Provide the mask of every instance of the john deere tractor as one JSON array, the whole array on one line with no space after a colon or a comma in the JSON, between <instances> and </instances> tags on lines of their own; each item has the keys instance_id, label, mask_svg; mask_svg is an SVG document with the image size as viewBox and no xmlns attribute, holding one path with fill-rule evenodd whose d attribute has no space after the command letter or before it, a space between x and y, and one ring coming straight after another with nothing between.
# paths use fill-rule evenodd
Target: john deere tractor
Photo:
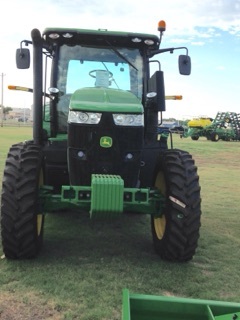
<instances>
[{"instance_id":1,"label":"john deere tractor","mask_svg":"<svg viewBox=\"0 0 240 320\"><path fill-rule=\"evenodd\" d=\"M45 213L74 209L80 213L88 211L91 219L112 219L129 212L150 215L153 243L157 253L164 259L171 261L189 261L193 256L198 244L201 211L199 179L194 161L189 153L168 146L168 134L158 132L158 125L165 107L164 77L158 61L151 59L156 55L177 50L184 50L186 54L180 55L178 61L180 74L190 75L191 61L186 47L168 48L160 48L162 35L165 30L165 23L160 21L158 27L161 36L129 32L117 32L102 30L47 28L41 33L37 28L31 31L31 40L23 40L16 54L17 67L21 69L29 69L31 57L27 46L32 45L33 88L10 86L8 88L33 92L33 140L21 142L11 146L7 156L3 177L1 207L1 229L2 243L5 256L12 259L36 257L42 246Z\"/></svg>"}]
</instances>

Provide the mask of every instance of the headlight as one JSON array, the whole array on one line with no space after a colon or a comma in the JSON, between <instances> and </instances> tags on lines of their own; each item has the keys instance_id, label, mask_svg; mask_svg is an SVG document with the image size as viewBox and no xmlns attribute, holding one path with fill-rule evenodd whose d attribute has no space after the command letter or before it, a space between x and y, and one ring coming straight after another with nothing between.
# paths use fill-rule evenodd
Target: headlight
<instances>
[{"instance_id":1,"label":"headlight","mask_svg":"<svg viewBox=\"0 0 240 320\"><path fill-rule=\"evenodd\" d=\"M102 113L83 112L75 111L69 111L68 120L69 123L89 124L97 124L100 122Z\"/></svg>"},{"instance_id":2,"label":"headlight","mask_svg":"<svg viewBox=\"0 0 240 320\"><path fill-rule=\"evenodd\" d=\"M143 114L137 114L139 115L133 114L113 114L113 117L115 125L124 126L143 126L143 120L144 122Z\"/></svg>"}]
</instances>

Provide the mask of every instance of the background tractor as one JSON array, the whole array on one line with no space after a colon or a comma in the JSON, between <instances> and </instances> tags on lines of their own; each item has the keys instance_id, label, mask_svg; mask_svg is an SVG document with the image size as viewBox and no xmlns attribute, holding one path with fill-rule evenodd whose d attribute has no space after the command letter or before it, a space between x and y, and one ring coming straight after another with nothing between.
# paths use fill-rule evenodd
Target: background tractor
<instances>
[{"instance_id":1,"label":"background tractor","mask_svg":"<svg viewBox=\"0 0 240 320\"><path fill-rule=\"evenodd\" d=\"M186 50L186 55L179 55L179 72L184 75L190 75L191 63L187 48L182 47L160 49L162 35L165 30L165 22L159 21L160 36L138 33L98 30L47 28L41 33L37 28L31 31L31 40L23 40L16 54L17 68L26 69L30 66L30 52L27 46L32 45L33 88L10 86L8 88L33 92L33 140L13 144L7 156L3 177L1 208L1 232L4 255L11 259L36 257L42 246L45 213L64 210L89 211L91 219L102 219L119 217L123 212L145 213L151 215L151 227L155 251L164 259L172 261L187 261L192 259L198 244L201 211L199 179L194 161L188 152L168 147L167 135L158 133L159 118L165 110L165 96L163 72L158 61L151 59L156 55L177 50ZM152 75L150 65L156 67Z\"/></svg>"}]
</instances>

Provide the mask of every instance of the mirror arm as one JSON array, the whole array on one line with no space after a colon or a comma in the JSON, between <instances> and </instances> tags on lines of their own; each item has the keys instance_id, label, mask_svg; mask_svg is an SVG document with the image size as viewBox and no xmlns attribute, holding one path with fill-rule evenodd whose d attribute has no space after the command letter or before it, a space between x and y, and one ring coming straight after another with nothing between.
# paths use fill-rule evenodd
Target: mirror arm
<instances>
[{"instance_id":1,"label":"mirror arm","mask_svg":"<svg viewBox=\"0 0 240 320\"><path fill-rule=\"evenodd\" d=\"M22 40L20 43L20 48L22 51L23 45L24 44L25 46L29 46L27 45L32 44L32 41L26 40ZM48 50L50 52L52 51L52 47L47 43L44 41L43 40L43 44L42 44L44 49Z\"/></svg>"},{"instance_id":2,"label":"mirror arm","mask_svg":"<svg viewBox=\"0 0 240 320\"><path fill-rule=\"evenodd\" d=\"M24 40L20 42L20 58L23 58L24 54L22 52L23 42L25 46L29 46L27 45L32 44L32 41L26 40Z\"/></svg>"},{"instance_id":3,"label":"mirror arm","mask_svg":"<svg viewBox=\"0 0 240 320\"><path fill-rule=\"evenodd\" d=\"M22 40L20 43L20 49L22 49L22 48L23 42L25 46L29 46L27 45L32 44L32 41L26 40Z\"/></svg>"},{"instance_id":4,"label":"mirror arm","mask_svg":"<svg viewBox=\"0 0 240 320\"><path fill-rule=\"evenodd\" d=\"M150 58L157 54L164 53L164 52L168 52L173 53L174 50L178 50L185 49L186 51L186 55L188 55L188 48L186 47L178 47L174 48L169 48L154 50L148 52L148 57L150 57Z\"/></svg>"}]
</instances>

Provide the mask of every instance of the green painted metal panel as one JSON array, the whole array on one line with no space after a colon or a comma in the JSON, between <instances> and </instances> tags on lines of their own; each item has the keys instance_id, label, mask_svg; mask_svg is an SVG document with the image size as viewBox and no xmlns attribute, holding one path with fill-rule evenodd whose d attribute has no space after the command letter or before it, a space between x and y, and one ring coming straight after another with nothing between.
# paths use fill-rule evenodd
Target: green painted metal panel
<instances>
[{"instance_id":1,"label":"green painted metal panel","mask_svg":"<svg viewBox=\"0 0 240 320\"><path fill-rule=\"evenodd\" d=\"M123 201L124 183L123 179L119 176L115 175L101 175L94 174L92 177L91 188L92 186L92 194L90 214L92 218L101 217L113 217L117 216L123 212Z\"/></svg>"},{"instance_id":2,"label":"green painted metal panel","mask_svg":"<svg viewBox=\"0 0 240 320\"><path fill-rule=\"evenodd\" d=\"M81 209L89 211L91 215L91 218L102 217L114 217L124 212L135 212L141 214L143 213L157 216L161 216L165 202L164 196L156 189L152 190L149 188L124 188L124 181L119 175L97 175L92 175L92 184L89 186L75 186L63 185L60 194L54 194L52 188L48 186L43 186L40 188L39 195L40 200L39 205L41 208L40 212L49 212L53 210L70 208Z\"/></svg>"},{"instance_id":3,"label":"green painted metal panel","mask_svg":"<svg viewBox=\"0 0 240 320\"><path fill-rule=\"evenodd\" d=\"M219 316L217 316L216 315L215 320L239 320L240 318L240 312L236 312L238 313L231 313Z\"/></svg>"},{"instance_id":4,"label":"green painted metal panel","mask_svg":"<svg viewBox=\"0 0 240 320\"><path fill-rule=\"evenodd\" d=\"M122 90L105 88L81 88L83 89L76 90L73 94L70 101L70 110L80 111L97 112L115 112L132 113L143 114L143 107L139 99L133 94L131 92Z\"/></svg>"},{"instance_id":5,"label":"green painted metal panel","mask_svg":"<svg viewBox=\"0 0 240 320\"><path fill-rule=\"evenodd\" d=\"M124 288L123 293L122 320L160 320L158 319L167 320L235 320L239 318L240 312L240 303L225 302L221 301L194 299L150 295L136 294L130 294L128 290Z\"/></svg>"},{"instance_id":6,"label":"green painted metal panel","mask_svg":"<svg viewBox=\"0 0 240 320\"><path fill-rule=\"evenodd\" d=\"M49 141L66 141L68 137L68 135L66 134L58 134L56 135L58 136L49 138Z\"/></svg>"}]
</instances>

